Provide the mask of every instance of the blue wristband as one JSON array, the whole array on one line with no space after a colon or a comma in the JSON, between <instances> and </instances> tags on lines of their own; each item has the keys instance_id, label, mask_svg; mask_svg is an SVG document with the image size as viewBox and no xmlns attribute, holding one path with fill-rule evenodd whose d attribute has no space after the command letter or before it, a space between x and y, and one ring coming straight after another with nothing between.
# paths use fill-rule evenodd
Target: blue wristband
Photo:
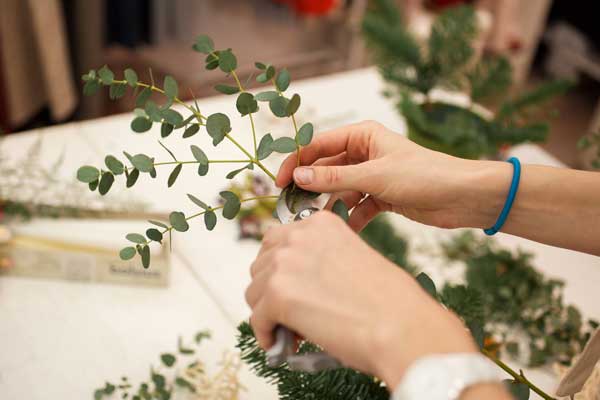
<instances>
[{"instance_id":1,"label":"blue wristband","mask_svg":"<svg viewBox=\"0 0 600 400\"><path fill-rule=\"evenodd\" d=\"M510 157L507 161L513 165L513 175L507 199L503 208L495 224L491 227L484 230L485 234L489 235L493 235L497 233L501 229L505 222L508 216L514 202L518 189L520 181L521 169L521 165L519 160L515 157Z\"/></svg>"}]
</instances>

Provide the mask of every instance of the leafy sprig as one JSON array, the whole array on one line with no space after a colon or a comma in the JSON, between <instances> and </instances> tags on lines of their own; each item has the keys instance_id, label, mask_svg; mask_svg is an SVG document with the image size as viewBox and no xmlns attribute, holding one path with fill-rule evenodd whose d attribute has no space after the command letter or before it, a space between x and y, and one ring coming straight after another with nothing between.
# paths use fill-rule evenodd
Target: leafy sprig
<instances>
[{"instance_id":1,"label":"leafy sprig","mask_svg":"<svg viewBox=\"0 0 600 400\"><path fill-rule=\"evenodd\" d=\"M286 92L290 86L291 78L289 71L285 68L278 70L273 65L257 62L256 66L260 72L256 79L260 83L272 83L274 89L261 92L255 95L246 90L237 74L238 61L231 49L217 50L211 38L201 34L191 48L205 56L205 66L207 70L219 69L232 79L235 85L218 84L214 88L224 95L236 95L236 108L241 116L248 117L253 143L252 149L247 149L239 143L234 134L230 118L225 113L203 114L195 100L193 105L185 102L179 97L179 85L173 77L165 76L162 87L158 87L150 70L151 83L140 82L137 72L129 68L124 71L122 79L116 79L114 72L107 66L89 72L82 77L84 84L83 93L91 96L104 87L109 87L109 97L114 100L122 97L131 89L136 97L136 107L130 127L135 133L146 133L156 124L160 124L161 139L167 138L180 129L183 139L193 138L204 128L215 147L225 140L234 144L242 154L239 159L211 159L198 145L190 145L191 159L178 157L160 140L159 145L169 154L170 161L157 161L155 157L142 153L132 155L123 151L124 159L113 155L106 155L104 166L99 167L88 165L80 167L77 173L78 180L88 185L89 189L103 195L108 193L118 177L123 176L126 188L134 187L141 176L148 175L155 179L160 168L172 167L167 180L167 186L172 187L176 182L183 168L189 165L197 166L198 176L208 175L211 164L239 164L243 165L227 173L226 179L232 179L245 170L253 171L255 166L274 181L276 177L262 162L273 153L290 153L296 151L300 162L301 148L311 143L314 129L310 122L298 127L296 115L301 104L300 95L294 94L288 98ZM194 196L188 195L191 201L202 210L187 217L182 211L172 211L168 222L150 221L155 227L149 228L144 234L136 233L127 234L127 238L133 245L123 248L120 253L121 259L128 260L139 254L143 267L148 268L150 264L150 254L149 245L153 242L161 243L167 234L171 243L172 231L184 232L189 229L188 221L203 215L206 228L211 231L217 223L216 210L222 210L223 218L234 219L240 209L240 204L249 201L273 198L277 196L260 196L241 199L233 193L225 191L220 194L225 204L218 206L210 206ZM290 137L273 138L269 133L258 139L254 116L259 110L259 102L268 102L270 111L278 118L290 118L294 134ZM164 104L160 105L151 100L152 93L157 93L164 98ZM178 105L190 113L186 117L172 106Z\"/></svg>"}]
</instances>

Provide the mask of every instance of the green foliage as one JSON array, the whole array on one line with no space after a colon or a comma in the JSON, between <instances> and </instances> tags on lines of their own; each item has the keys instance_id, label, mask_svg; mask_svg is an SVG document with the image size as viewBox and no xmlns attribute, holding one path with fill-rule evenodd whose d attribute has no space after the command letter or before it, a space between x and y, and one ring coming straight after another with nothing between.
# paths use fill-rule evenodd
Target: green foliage
<instances>
[{"instance_id":1,"label":"green foliage","mask_svg":"<svg viewBox=\"0 0 600 400\"><path fill-rule=\"evenodd\" d=\"M96 181L99 177L100 171L96 168L92 166L83 166L78 169L77 174L77 179L80 181L84 183L88 183Z\"/></svg>"},{"instance_id":2,"label":"green foliage","mask_svg":"<svg viewBox=\"0 0 600 400\"><path fill-rule=\"evenodd\" d=\"M270 147L272 151L280 153L290 153L296 150L296 143L293 138L285 137L280 138L276 139L272 142Z\"/></svg>"},{"instance_id":3,"label":"green foliage","mask_svg":"<svg viewBox=\"0 0 600 400\"><path fill-rule=\"evenodd\" d=\"M337 215L341 218L346 222L348 222L349 218L349 211L347 206L346 205L343 200L339 199L337 199L334 203L332 207L332 212Z\"/></svg>"},{"instance_id":4,"label":"green foliage","mask_svg":"<svg viewBox=\"0 0 600 400\"><path fill-rule=\"evenodd\" d=\"M229 118L225 114L221 113L217 113L209 116L206 123L206 128L208 133L213 139L213 145L218 145L225 137L231 130L231 124Z\"/></svg>"},{"instance_id":5,"label":"green foliage","mask_svg":"<svg viewBox=\"0 0 600 400\"><path fill-rule=\"evenodd\" d=\"M240 210L241 206L240 200L236 194L230 191L223 191L219 194L225 201L222 212L223 216L227 219L234 219Z\"/></svg>"},{"instance_id":6,"label":"green foliage","mask_svg":"<svg viewBox=\"0 0 600 400\"><path fill-rule=\"evenodd\" d=\"M313 125L310 123L305 123L299 130L296 139L299 145L303 146L307 146L312 141L314 129Z\"/></svg>"},{"instance_id":7,"label":"green foliage","mask_svg":"<svg viewBox=\"0 0 600 400\"><path fill-rule=\"evenodd\" d=\"M437 291L435 284L431 278L426 274L422 272L416 276L416 280L423 289L431 296L435 299L437 299L438 298Z\"/></svg>"}]
</instances>

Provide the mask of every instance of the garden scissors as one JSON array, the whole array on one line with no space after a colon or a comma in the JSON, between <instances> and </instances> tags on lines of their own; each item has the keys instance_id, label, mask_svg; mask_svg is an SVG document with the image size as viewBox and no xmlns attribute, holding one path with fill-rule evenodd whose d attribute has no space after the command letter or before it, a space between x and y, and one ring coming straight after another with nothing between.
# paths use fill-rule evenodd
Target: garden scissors
<instances>
[{"instance_id":1,"label":"garden scissors","mask_svg":"<svg viewBox=\"0 0 600 400\"><path fill-rule=\"evenodd\" d=\"M280 325L275 328L275 344L266 352L267 362L270 367L277 367L286 362L290 369L295 371L314 372L330 369L340 368L342 366L339 361L324 352L317 352L300 354L296 353L296 335L286 327ZM306 219L324 207L326 199L317 193L305 191L292 185L283 190L277 202L276 209L277 216L282 224L288 224L297 221Z\"/></svg>"}]
</instances>

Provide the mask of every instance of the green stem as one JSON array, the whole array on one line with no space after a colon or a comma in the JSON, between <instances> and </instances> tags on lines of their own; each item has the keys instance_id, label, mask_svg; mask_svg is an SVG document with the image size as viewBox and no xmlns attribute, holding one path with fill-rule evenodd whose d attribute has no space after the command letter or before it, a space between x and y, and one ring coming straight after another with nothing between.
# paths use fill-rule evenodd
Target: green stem
<instances>
[{"instance_id":1,"label":"green stem","mask_svg":"<svg viewBox=\"0 0 600 400\"><path fill-rule=\"evenodd\" d=\"M208 164L227 163L250 163L254 161L248 159L242 160L234 160L220 159L218 160L208 160ZM192 161L176 161L164 162L154 163L153 166L173 165L180 164L199 164L200 162L196 160ZM132 170L135 168L134 166L125 168L127 171Z\"/></svg>"},{"instance_id":2,"label":"green stem","mask_svg":"<svg viewBox=\"0 0 600 400\"><path fill-rule=\"evenodd\" d=\"M301 166L300 165L301 157L301 148L298 142L298 130L297 125L294 114L292 114L291 117L293 123L295 134L294 140L295 140L297 152L297 167Z\"/></svg>"},{"instance_id":3,"label":"green stem","mask_svg":"<svg viewBox=\"0 0 600 400\"><path fill-rule=\"evenodd\" d=\"M488 350L482 349L481 352L497 365L511 376L514 380L527 385L529 388L541 397L546 400L555 400L557 399L549 395L542 390L526 378L522 370L518 373L511 368L506 364L499 359L492 355Z\"/></svg>"}]
</instances>

